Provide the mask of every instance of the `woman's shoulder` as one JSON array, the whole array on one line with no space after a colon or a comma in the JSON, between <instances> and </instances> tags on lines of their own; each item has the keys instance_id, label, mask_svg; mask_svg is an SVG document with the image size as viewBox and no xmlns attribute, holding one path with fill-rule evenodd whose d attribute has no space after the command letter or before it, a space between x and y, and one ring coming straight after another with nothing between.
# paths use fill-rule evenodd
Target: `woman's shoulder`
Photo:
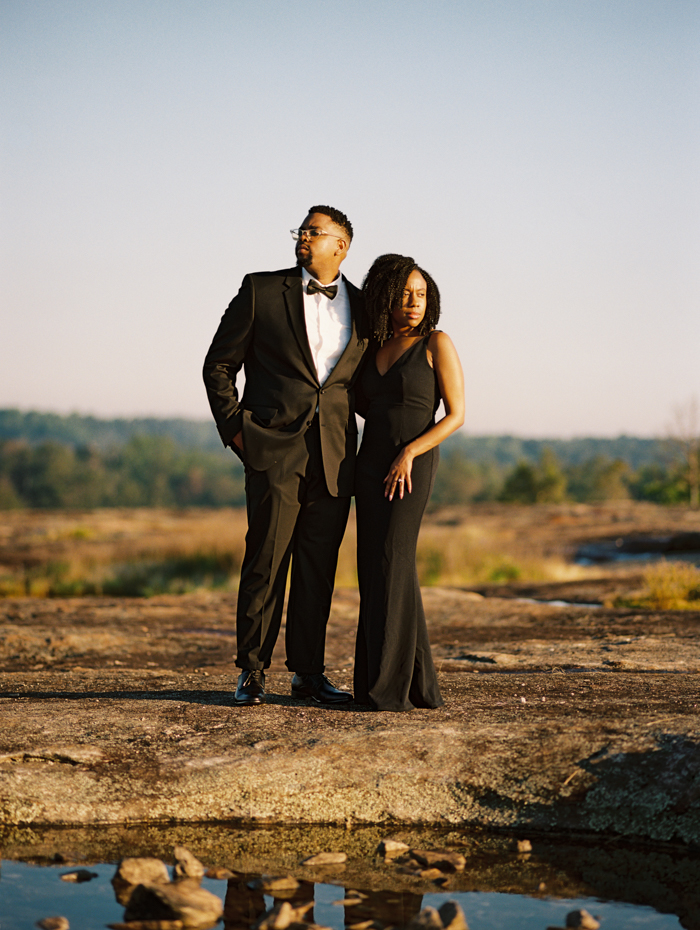
<instances>
[{"instance_id":1,"label":"woman's shoulder","mask_svg":"<svg viewBox=\"0 0 700 930\"><path fill-rule=\"evenodd\" d=\"M438 351L447 347L453 347L454 344L448 334L440 330L433 330L427 337L426 341L428 349L433 352Z\"/></svg>"}]
</instances>

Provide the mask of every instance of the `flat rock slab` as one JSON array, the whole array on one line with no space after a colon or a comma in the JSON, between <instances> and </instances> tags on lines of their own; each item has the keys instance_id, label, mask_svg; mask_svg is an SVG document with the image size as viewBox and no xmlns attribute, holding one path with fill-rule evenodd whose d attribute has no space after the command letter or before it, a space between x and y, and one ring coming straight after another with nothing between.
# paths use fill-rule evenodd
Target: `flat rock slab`
<instances>
[{"instance_id":1,"label":"flat rock slab","mask_svg":"<svg viewBox=\"0 0 700 930\"><path fill-rule=\"evenodd\" d=\"M0 659L0 824L108 824L218 821L357 824L384 823L434 824L560 832L569 830L700 844L700 614L676 612L652 614L483 599L462 590L431 588L424 595L446 707L403 714L375 713L365 707L323 708L294 701L289 695L289 676L278 653L268 678L269 703L261 707L235 708L232 621L236 598L226 593L138 599L4 600ZM329 675L349 688L358 593L343 589L336 593L328 643Z\"/></svg>"}]
</instances>

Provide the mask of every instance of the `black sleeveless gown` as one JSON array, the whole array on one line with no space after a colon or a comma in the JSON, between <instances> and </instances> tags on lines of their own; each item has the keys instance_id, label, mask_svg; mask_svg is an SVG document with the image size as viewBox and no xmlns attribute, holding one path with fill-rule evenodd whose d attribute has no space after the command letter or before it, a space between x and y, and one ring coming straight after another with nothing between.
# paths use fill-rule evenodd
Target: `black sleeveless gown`
<instances>
[{"instance_id":1,"label":"black sleeveless gown","mask_svg":"<svg viewBox=\"0 0 700 930\"><path fill-rule=\"evenodd\" d=\"M432 659L416 566L416 549L421 520L432 489L439 458L437 447L414 459L412 469L412 491L390 501L384 497L384 479L400 450L432 426L440 398L436 374L426 359L428 336L413 344L382 377L376 368L376 350L369 354L358 387L358 412L365 416L364 434L356 465L357 560L361 602L356 647L354 678L355 700L380 710L403 711L416 707L435 708L443 704Z\"/></svg>"}]
</instances>

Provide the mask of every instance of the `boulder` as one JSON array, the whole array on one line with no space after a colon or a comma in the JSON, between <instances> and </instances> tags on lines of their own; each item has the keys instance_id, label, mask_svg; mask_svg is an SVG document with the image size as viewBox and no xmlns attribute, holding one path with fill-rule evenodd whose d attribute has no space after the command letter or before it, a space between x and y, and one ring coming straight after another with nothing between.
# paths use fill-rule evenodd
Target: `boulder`
<instances>
[{"instance_id":1,"label":"boulder","mask_svg":"<svg viewBox=\"0 0 700 930\"><path fill-rule=\"evenodd\" d=\"M98 877L98 873L92 872L86 869L77 869L60 875L60 879L65 882L82 883Z\"/></svg>"},{"instance_id":2,"label":"boulder","mask_svg":"<svg viewBox=\"0 0 700 930\"><path fill-rule=\"evenodd\" d=\"M247 884L251 890L258 890L264 893L271 894L277 897L288 896L296 892L300 885L299 881L290 875L282 876L263 875Z\"/></svg>"},{"instance_id":3,"label":"boulder","mask_svg":"<svg viewBox=\"0 0 700 930\"><path fill-rule=\"evenodd\" d=\"M443 930L443 926L441 918L438 912L434 907L429 906L422 909L419 914L414 917L408 925L407 930Z\"/></svg>"},{"instance_id":4,"label":"boulder","mask_svg":"<svg viewBox=\"0 0 700 930\"><path fill-rule=\"evenodd\" d=\"M186 878L201 881L206 871L205 867L189 850L182 846L175 846L174 851L175 861L174 876L176 880L182 879Z\"/></svg>"},{"instance_id":5,"label":"boulder","mask_svg":"<svg viewBox=\"0 0 700 930\"><path fill-rule=\"evenodd\" d=\"M143 883L167 883L171 880L166 866L160 859L132 857L122 859L118 866L117 871L112 881L119 881L131 885L137 885Z\"/></svg>"},{"instance_id":6,"label":"boulder","mask_svg":"<svg viewBox=\"0 0 700 930\"><path fill-rule=\"evenodd\" d=\"M302 864L306 866L321 866L336 865L345 863L347 859L347 854L342 852L321 852L302 860Z\"/></svg>"},{"instance_id":7,"label":"boulder","mask_svg":"<svg viewBox=\"0 0 700 930\"><path fill-rule=\"evenodd\" d=\"M466 864L466 859L462 854L447 850L424 850L411 848L410 853L411 855L423 868L438 869L442 872L450 872L463 871Z\"/></svg>"},{"instance_id":8,"label":"boulder","mask_svg":"<svg viewBox=\"0 0 700 930\"><path fill-rule=\"evenodd\" d=\"M382 856L386 859L392 859L401 855L409 850L409 846L405 843L389 838L381 841L378 846L376 851L378 855Z\"/></svg>"},{"instance_id":9,"label":"boulder","mask_svg":"<svg viewBox=\"0 0 700 930\"><path fill-rule=\"evenodd\" d=\"M128 922L135 920L181 920L183 928L207 928L212 926L223 916L223 902L219 897L200 887L198 882L192 879L184 879L176 883L165 884L140 884L134 889L125 912L124 919Z\"/></svg>"},{"instance_id":10,"label":"boulder","mask_svg":"<svg viewBox=\"0 0 700 930\"><path fill-rule=\"evenodd\" d=\"M581 930L598 930L600 924L598 920L594 917L585 909L578 909L568 913L566 917L566 928L581 928Z\"/></svg>"},{"instance_id":11,"label":"boulder","mask_svg":"<svg viewBox=\"0 0 700 930\"><path fill-rule=\"evenodd\" d=\"M447 901L437 910L445 930L468 930L467 922L463 911L460 905L454 901Z\"/></svg>"}]
</instances>

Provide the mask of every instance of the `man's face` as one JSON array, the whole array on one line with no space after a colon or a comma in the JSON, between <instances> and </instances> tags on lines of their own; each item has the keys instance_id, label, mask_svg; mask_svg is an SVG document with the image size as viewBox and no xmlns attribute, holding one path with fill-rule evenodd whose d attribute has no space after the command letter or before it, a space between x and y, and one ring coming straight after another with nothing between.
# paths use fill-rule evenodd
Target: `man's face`
<instances>
[{"instance_id":1,"label":"man's face","mask_svg":"<svg viewBox=\"0 0 700 930\"><path fill-rule=\"evenodd\" d=\"M337 250L346 251L349 244L347 237L342 228L335 224L330 217L320 213L315 213L307 215L300 228L302 230L318 230L327 234L316 236L306 236L297 240L295 248L297 264L303 267L320 267L330 262L337 261Z\"/></svg>"}]
</instances>

